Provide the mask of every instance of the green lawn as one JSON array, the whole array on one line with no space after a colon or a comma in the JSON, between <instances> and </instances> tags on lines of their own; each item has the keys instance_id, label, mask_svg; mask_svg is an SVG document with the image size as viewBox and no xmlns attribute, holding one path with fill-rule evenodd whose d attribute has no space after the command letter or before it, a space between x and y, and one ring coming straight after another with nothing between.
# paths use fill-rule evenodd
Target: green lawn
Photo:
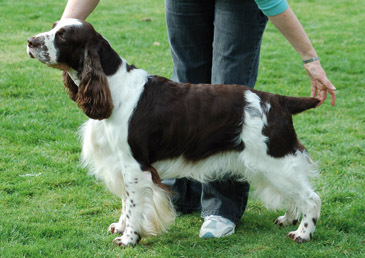
<instances>
[{"instance_id":1,"label":"green lawn","mask_svg":"<svg viewBox=\"0 0 365 258\"><path fill-rule=\"evenodd\" d=\"M334 108L327 101L321 108L303 113L294 118L298 135L315 160L319 161L321 177L313 183L322 199L322 213L313 241L299 245L284 236L296 227L278 228L272 221L284 211L268 211L257 201L250 199L246 212L234 235L223 239L215 240L201 240L198 235L202 220L198 214L180 216L170 228L169 233L144 239L135 247L122 249L111 244L115 236L108 234L106 230L110 223L117 221L120 213L120 201L106 190L102 183L87 175L87 171L79 166L80 145L77 133L79 126L87 119L65 93L59 72L28 58L25 51L27 38L37 33L48 30L61 15L66 1L38 0L2 0L0 6L0 257L114 257L121 256L154 257L238 257L242 256L265 257L365 257L364 137L365 55L365 4L359 0L289 1L310 36L330 79L337 88L337 102ZM151 0L103 0L88 20L109 40L117 52L131 63L152 73L170 77L172 64L165 26L163 1ZM270 23L265 31L257 89L283 94L306 96L310 95L310 82L302 66L300 58Z\"/></svg>"}]
</instances>

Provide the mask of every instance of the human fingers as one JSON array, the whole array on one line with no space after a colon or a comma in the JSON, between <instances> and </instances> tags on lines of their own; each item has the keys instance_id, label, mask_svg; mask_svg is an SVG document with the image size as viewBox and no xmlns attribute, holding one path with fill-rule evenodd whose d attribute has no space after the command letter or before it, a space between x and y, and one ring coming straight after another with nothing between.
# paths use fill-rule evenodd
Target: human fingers
<instances>
[{"instance_id":1,"label":"human fingers","mask_svg":"<svg viewBox=\"0 0 365 258\"><path fill-rule=\"evenodd\" d=\"M317 88L312 86L311 94L310 97L315 97L317 92Z\"/></svg>"},{"instance_id":2,"label":"human fingers","mask_svg":"<svg viewBox=\"0 0 365 258\"><path fill-rule=\"evenodd\" d=\"M336 92L333 90L328 90L329 94L330 92L331 98L331 105L334 106L336 101Z\"/></svg>"},{"instance_id":3,"label":"human fingers","mask_svg":"<svg viewBox=\"0 0 365 258\"><path fill-rule=\"evenodd\" d=\"M327 90L319 90L318 93L318 97L317 97L320 101L320 102L317 106L317 107L319 106L326 100L327 96Z\"/></svg>"},{"instance_id":4,"label":"human fingers","mask_svg":"<svg viewBox=\"0 0 365 258\"><path fill-rule=\"evenodd\" d=\"M336 88L334 86L326 76L323 76L318 78L320 84L322 84L321 90L326 90L326 98L327 96L327 90L330 95L331 97L331 105L334 106L336 101L336 94L335 92Z\"/></svg>"}]
</instances>

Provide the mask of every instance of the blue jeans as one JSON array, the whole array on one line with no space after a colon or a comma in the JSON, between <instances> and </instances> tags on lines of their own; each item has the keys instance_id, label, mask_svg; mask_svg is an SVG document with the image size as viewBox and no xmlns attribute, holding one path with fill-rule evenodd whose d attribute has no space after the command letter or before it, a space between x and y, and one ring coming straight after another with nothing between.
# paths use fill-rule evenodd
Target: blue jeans
<instances>
[{"instance_id":1,"label":"blue jeans","mask_svg":"<svg viewBox=\"0 0 365 258\"><path fill-rule=\"evenodd\" d=\"M253 88L256 82L258 69L261 40L268 19L258 8L254 0L165 0L167 27L173 61L174 65L172 79L180 82L222 84L236 84L245 85ZM249 186L247 182L239 182L227 177L224 181L202 184L188 179L173 179L163 181L176 193L173 198L176 209L183 212L202 211L202 217L210 215L219 215L229 219L237 224L240 220L247 205Z\"/></svg>"}]
</instances>

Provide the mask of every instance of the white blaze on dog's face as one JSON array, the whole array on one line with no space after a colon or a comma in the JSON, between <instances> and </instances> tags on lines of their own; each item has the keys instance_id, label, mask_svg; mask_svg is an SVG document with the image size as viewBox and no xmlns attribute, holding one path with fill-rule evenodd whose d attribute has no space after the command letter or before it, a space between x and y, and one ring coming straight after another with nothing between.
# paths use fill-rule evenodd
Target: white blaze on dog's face
<instances>
[{"instance_id":1,"label":"white blaze on dog's face","mask_svg":"<svg viewBox=\"0 0 365 258\"><path fill-rule=\"evenodd\" d=\"M28 39L27 52L30 57L38 59L39 61L48 65L53 65L58 64L65 60L60 60L60 48L67 47L68 42L65 41L67 30L66 28L76 28L82 26L83 24L80 20L74 19L64 19L54 24L54 26L51 31L40 33L35 36ZM66 46L62 46L63 43Z\"/></svg>"}]
</instances>

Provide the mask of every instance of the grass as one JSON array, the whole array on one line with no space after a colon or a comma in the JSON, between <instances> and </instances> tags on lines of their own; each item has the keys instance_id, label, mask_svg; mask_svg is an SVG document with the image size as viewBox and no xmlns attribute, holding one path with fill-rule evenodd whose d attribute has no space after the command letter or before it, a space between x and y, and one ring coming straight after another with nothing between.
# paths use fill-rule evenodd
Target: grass
<instances>
[{"instance_id":1,"label":"grass","mask_svg":"<svg viewBox=\"0 0 365 258\"><path fill-rule=\"evenodd\" d=\"M295 123L299 137L320 165L321 176L314 184L323 201L322 213L313 241L299 245L285 238L286 233L295 228L278 228L272 221L284 211L267 211L259 202L250 199L244 216L233 236L217 240L203 240L197 237L202 220L198 214L179 216L168 233L142 240L138 247L121 249L110 244L115 237L105 232L108 225L119 218L120 202L116 197L107 192L102 184L91 177L78 165L80 149L77 129L87 119L64 92L59 71L53 70L27 57L25 52L26 38L49 29L62 13L66 1L18 1L2 0L0 7L0 220L0 257L166 257L240 257L244 256L261 257L365 257L364 134L365 119L364 110L365 82L364 75L365 39L363 30L365 6L358 0L289 1L310 36L330 79L337 88L338 99L335 108L331 107L328 100L321 108L295 116ZM89 19L124 58L151 73L170 77L172 65L165 27L163 1L151 0L129 0L119 1L103 0ZM309 80L302 67L300 58L270 23L264 36L258 82L256 88L282 94L308 96L310 92ZM159 47L153 44L160 41Z\"/></svg>"}]
</instances>

